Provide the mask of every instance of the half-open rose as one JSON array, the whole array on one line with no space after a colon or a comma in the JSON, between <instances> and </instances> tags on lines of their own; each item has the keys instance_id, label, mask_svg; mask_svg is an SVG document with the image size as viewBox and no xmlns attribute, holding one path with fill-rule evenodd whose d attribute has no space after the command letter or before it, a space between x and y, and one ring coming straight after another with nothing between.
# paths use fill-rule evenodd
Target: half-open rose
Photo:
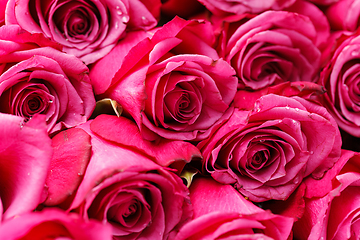
<instances>
[{"instance_id":1,"label":"half-open rose","mask_svg":"<svg viewBox=\"0 0 360 240\"><path fill-rule=\"evenodd\" d=\"M167 159L181 159L183 154L192 158L190 151L197 153L195 146L188 143L177 145L182 148L177 150L171 142L162 146L169 149L155 148L144 150L152 144L139 141L138 145L132 140L140 136L135 124L126 118L111 116L100 116L94 120L80 126L91 136L92 155L81 183L70 208L78 212L86 219L91 218L110 223L113 228L114 239L165 239L169 236L175 234L178 229L192 214L190 208L187 189L180 177L170 170L159 165L155 162L165 163ZM120 130L116 128L124 128L129 130L127 135L118 135ZM189 144L187 148L185 144Z\"/></svg>"},{"instance_id":2,"label":"half-open rose","mask_svg":"<svg viewBox=\"0 0 360 240\"><path fill-rule=\"evenodd\" d=\"M94 83L95 93L116 100L136 121L144 138L150 140L154 140L160 136L168 139L189 140L199 140L208 136L213 126L229 116L228 109L236 93L237 79L233 68L225 61L218 56L215 50L209 44L213 39L209 23L193 21L188 21L178 18L174 19L156 31L152 38L146 38L129 50L128 54L124 56L121 43L107 56L98 62L91 71L90 75ZM118 66L104 78L101 74L105 65ZM199 36L200 32L204 36Z\"/></svg>"},{"instance_id":3,"label":"half-open rose","mask_svg":"<svg viewBox=\"0 0 360 240\"><path fill-rule=\"evenodd\" d=\"M92 112L95 106L95 101L88 74L88 69L85 64L75 57L64 53L51 47L47 47L48 42L39 34L30 34L21 29L19 26L5 26L0 27L0 100L2 103L0 107L0 112L7 113L20 116L26 119L30 119L33 115L38 113L46 115L46 120L48 127L48 131L52 133L66 127L72 127L80 123L85 122Z\"/></svg>"},{"instance_id":4,"label":"half-open rose","mask_svg":"<svg viewBox=\"0 0 360 240\"><path fill-rule=\"evenodd\" d=\"M32 33L41 33L62 45L65 52L77 56L87 64L94 62L108 53L115 45L117 41L125 36L127 30L132 29L142 29L146 30L155 26L157 21L150 10L157 16L160 10L160 1L156 0L151 1L131 0L107 0L63 1L37 0L33 1L27 0L9 0L6 10L6 24L17 24L26 30Z\"/></svg>"},{"instance_id":5,"label":"half-open rose","mask_svg":"<svg viewBox=\"0 0 360 240\"><path fill-rule=\"evenodd\" d=\"M338 128L334 120L324 107L298 97L287 97L271 94L267 94L256 101L253 111L235 111L228 121L223 125L209 138L200 142L198 146L203 154L204 160L203 164L204 170L210 173L217 181L228 184L234 184L239 191L251 200L260 202L272 199L282 200L287 199L290 195L301 182L304 177L311 175L319 179L337 160L340 154L341 140Z\"/></svg>"},{"instance_id":6,"label":"half-open rose","mask_svg":"<svg viewBox=\"0 0 360 240\"><path fill-rule=\"evenodd\" d=\"M235 27L224 28L220 55L230 63L234 67L239 78L239 88L258 89L283 82L290 81L315 81L318 79L321 53L317 46L319 38L323 39L319 34L310 18L304 15L296 13L284 11L267 11L252 18L244 23L244 19L238 22L239 27ZM232 25L237 26L234 22Z\"/></svg>"}]
</instances>

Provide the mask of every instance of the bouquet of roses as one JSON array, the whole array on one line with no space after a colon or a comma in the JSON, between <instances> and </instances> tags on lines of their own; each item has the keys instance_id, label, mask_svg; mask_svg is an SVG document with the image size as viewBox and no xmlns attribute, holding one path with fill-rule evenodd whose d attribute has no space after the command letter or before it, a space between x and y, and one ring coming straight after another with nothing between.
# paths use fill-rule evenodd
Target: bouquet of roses
<instances>
[{"instance_id":1,"label":"bouquet of roses","mask_svg":"<svg viewBox=\"0 0 360 240\"><path fill-rule=\"evenodd\" d=\"M360 0L81 0L2 0L0 7L0 239L222 239L360 239L360 234L360 63Z\"/></svg>"}]
</instances>

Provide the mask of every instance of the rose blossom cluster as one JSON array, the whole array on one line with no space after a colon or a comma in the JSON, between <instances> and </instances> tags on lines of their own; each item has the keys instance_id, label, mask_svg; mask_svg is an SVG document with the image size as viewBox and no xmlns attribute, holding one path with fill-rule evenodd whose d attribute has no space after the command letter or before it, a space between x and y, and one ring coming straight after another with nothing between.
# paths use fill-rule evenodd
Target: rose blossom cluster
<instances>
[{"instance_id":1,"label":"rose blossom cluster","mask_svg":"<svg viewBox=\"0 0 360 240\"><path fill-rule=\"evenodd\" d=\"M360 239L360 185L360 0L90 0L75 1L5 0L0 3L0 239L167 239L171 240L200 239L310 239Z\"/></svg>"}]
</instances>

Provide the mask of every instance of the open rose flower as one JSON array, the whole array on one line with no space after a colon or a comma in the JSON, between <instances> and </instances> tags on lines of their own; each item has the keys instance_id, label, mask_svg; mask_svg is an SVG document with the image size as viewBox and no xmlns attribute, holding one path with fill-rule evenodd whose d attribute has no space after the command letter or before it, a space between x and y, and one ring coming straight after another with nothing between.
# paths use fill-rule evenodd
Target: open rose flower
<instances>
[{"instance_id":1,"label":"open rose flower","mask_svg":"<svg viewBox=\"0 0 360 240\"><path fill-rule=\"evenodd\" d=\"M24 31L17 26L5 26L0 27L0 100L2 103L0 107L0 112L7 113L20 116L26 119L30 119L33 115L39 113L45 115L49 133L52 133L61 129L71 127L86 121L91 114L95 106L95 101L88 74L88 69L85 64L75 57L67 54L48 46L46 40L40 34L30 34Z\"/></svg>"},{"instance_id":2,"label":"open rose flower","mask_svg":"<svg viewBox=\"0 0 360 240\"><path fill-rule=\"evenodd\" d=\"M175 240L196 239L264 239L268 240L272 239L285 240L289 238L293 222L292 218L282 216L273 214L269 211L265 211L258 207L246 199L230 185L223 185L210 178L195 178L190 187L190 197L194 210L194 216L193 220L189 222L181 228Z\"/></svg>"},{"instance_id":3,"label":"open rose flower","mask_svg":"<svg viewBox=\"0 0 360 240\"><path fill-rule=\"evenodd\" d=\"M235 111L228 121L219 128L212 136L198 144L204 158L203 165L204 170L210 173L213 178L220 182L227 184L234 184L237 189L251 200L259 202L272 199L281 200L286 200L301 182L303 178L310 175L316 178L321 178L324 173L333 165L340 155L341 139L336 123L324 107L298 97L287 97L271 94L267 94L256 101L253 111L245 111L241 110Z\"/></svg>"},{"instance_id":4,"label":"open rose flower","mask_svg":"<svg viewBox=\"0 0 360 240\"><path fill-rule=\"evenodd\" d=\"M321 98L322 103L333 116L340 128L354 136L360 137L360 103L359 92L360 52L359 50L360 46L360 36L350 36L339 45L329 62L322 72L319 83L325 87L327 91Z\"/></svg>"},{"instance_id":5,"label":"open rose flower","mask_svg":"<svg viewBox=\"0 0 360 240\"><path fill-rule=\"evenodd\" d=\"M148 1L134 0L96 0L74 1L69 0L60 2L47 0L46 1L40 0L33 1L27 0L9 0L6 10L6 24L17 24L31 33L41 33L63 46L63 51L78 57L87 64L92 63L104 56L114 47L118 40L124 37L129 29L140 29L147 30L154 27L157 23L156 17L158 17L161 3L157 0Z\"/></svg>"},{"instance_id":6,"label":"open rose flower","mask_svg":"<svg viewBox=\"0 0 360 240\"><path fill-rule=\"evenodd\" d=\"M294 224L294 237L299 240L308 239L314 240L327 239L359 239L360 235L359 229L360 221L359 222L360 206L359 200L360 194L360 155L355 152L343 150L341 157L333 168L331 168L321 180L309 179L305 180L304 184L306 188L304 200L305 200L305 211L302 218Z\"/></svg>"},{"instance_id":7,"label":"open rose flower","mask_svg":"<svg viewBox=\"0 0 360 240\"><path fill-rule=\"evenodd\" d=\"M23 214L7 221L3 222L0 228L0 238L9 240L26 239L64 239L81 240L85 239L92 240L112 240L111 227L100 223L94 220L85 221L78 215L74 213L66 213L58 209L53 209L45 209L41 211Z\"/></svg>"},{"instance_id":8,"label":"open rose flower","mask_svg":"<svg viewBox=\"0 0 360 240\"><path fill-rule=\"evenodd\" d=\"M222 16L231 15L239 15L245 13L259 13L270 9L277 10L281 10L293 4L296 0L270 0L266 1L260 0L253 0L249 1L239 0L198 0L203 4L204 4L206 8L216 15Z\"/></svg>"},{"instance_id":9,"label":"open rose flower","mask_svg":"<svg viewBox=\"0 0 360 240\"><path fill-rule=\"evenodd\" d=\"M78 212L86 219L91 218L112 224L114 239L164 239L175 234L178 228L191 217L192 213L189 203L188 192L180 177L167 168L160 166L156 162L168 162L165 160L191 158L199 153L195 147L189 143L188 147L180 142L177 150L174 144L170 142L156 151L156 147L146 150L149 145L139 141L137 146L131 139L141 136L135 124L124 117L108 116L104 115L79 126L91 136L91 144L92 154L81 183L78 188L70 209ZM129 129L128 134L118 135L119 128ZM163 149L167 147L168 151Z\"/></svg>"},{"instance_id":10,"label":"open rose flower","mask_svg":"<svg viewBox=\"0 0 360 240\"><path fill-rule=\"evenodd\" d=\"M244 89L244 88L256 90L283 82L290 81L317 81L319 73L321 53L317 46L322 38L310 18L304 15L296 13L284 11L267 11L252 18L234 29L234 27L224 28L222 35L221 52L220 56L224 57L234 68L239 78L239 88ZM306 4L305 5L313 10L314 6L311 7ZM327 30L323 32L328 34Z\"/></svg>"},{"instance_id":11,"label":"open rose flower","mask_svg":"<svg viewBox=\"0 0 360 240\"><path fill-rule=\"evenodd\" d=\"M146 38L130 50L128 54L122 59L113 54L110 58L105 57L90 71L97 95L106 92L101 95L115 100L135 119L145 139L154 140L160 136L168 139L189 140L195 140L202 139L208 136L213 126L228 116L228 109L236 93L237 79L233 68L226 62L218 57L217 53L208 43L212 41L211 26L206 22L187 21L176 18L156 31L151 39ZM114 61L119 63L117 70L108 76L113 76L109 83L97 74L101 72L103 63L115 65ZM198 35L199 31L205 34L203 40ZM121 52L121 47L115 49ZM107 90L106 85L111 85Z\"/></svg>"},{"instance_id":12,"label":"open rose flower","mask_svg":"<svg viewBox=\"0 0 360 240\"><path fill-rule=\"evenodd\" d=\"M44 189L45 181L50 164L52 153L51 141L48 136L44 116L37 115L25 123L21 117L0 113L0 199L0 219L8 219L27 212L33 211L42 200L42 193Z\"/></svg>"}]
</instances>

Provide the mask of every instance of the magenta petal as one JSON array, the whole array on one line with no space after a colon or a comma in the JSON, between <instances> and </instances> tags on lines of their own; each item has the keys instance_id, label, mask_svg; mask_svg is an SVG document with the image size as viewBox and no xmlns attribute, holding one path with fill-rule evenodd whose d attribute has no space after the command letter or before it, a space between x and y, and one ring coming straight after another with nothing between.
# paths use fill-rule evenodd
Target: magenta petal
<instances>
[{"instance_id":1,"label":"magenta petal","mask_svg":"<svg viewBox=\"0 0 360 240\"><path fill-rule=\"evenodd\" d=\"M91 123L90 127L92 131L105 139L130 147L135 148L153 158L156 163L163 166L168 166L176 162L181 165L187 163L196 158L201 158L200 150L191 144L183 141L174 141L163 139L155 143L142 139L140 132L135 123L126 118L104 115L100 115Z\"/></svg>"},{"instance_id":2,"label":"magenta petal","mask_svg":"<svg viewBox=\"0 0 360 240\"><path fill-rule=\"evenodd\" d=\"M43 209L45 210L20 215L3 223L0 228L0 239L42 239L67 238L77 240L83 239L94 240L102 239L103 240L111 240L111 228L109 225L105 225L93 220L86 221L78 215L74 213L67 213L55 208Z\"/></svg>"},{"instance_id":3,"label":"magenta petal","mask_svg":"<svg viewBox=\"0 0 360 240\"><path fill-rule=\"evenodd\" d=\"M48 136L45 124L45 116L37 115L32 118L28 122L24 123L22 118L5 114L0 114L1 128L0 141L1 163L1 184L0 191L4 212L3 218L6 219L25 212L32 211L40 203L52 154L51 140Z\"/></svg>"},{"instance_id":4,"label":"magenta petal","mask_svg":"<svg viewBox=\"0 0 360 240\"><path fill-rule=\"evenodd\" d=\"M91 155L91 150L90 137L86 132L81 129L72 128L61 132L52 138L52 145L54 149L54 154L51 161L50 170L49 174L46 180L46 184L48 188L48 195L45 204L50 206L59 204L71 195L77 188L81 181L84 174Z\"/></svg>"}]
</instances>

